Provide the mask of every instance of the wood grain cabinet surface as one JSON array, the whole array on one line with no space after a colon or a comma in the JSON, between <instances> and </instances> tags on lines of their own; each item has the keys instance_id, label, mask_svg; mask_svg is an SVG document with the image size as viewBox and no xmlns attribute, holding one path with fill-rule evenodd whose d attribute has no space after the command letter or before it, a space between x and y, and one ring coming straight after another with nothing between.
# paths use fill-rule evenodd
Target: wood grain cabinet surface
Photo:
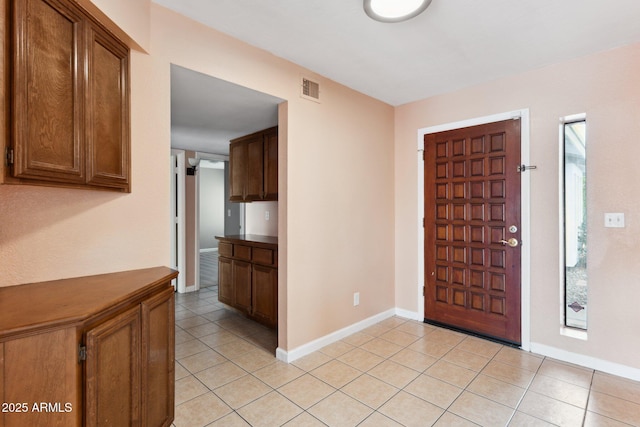
<instances>
[{"instance_id":1,"label":"wood grain cabinet surface","mask_svg":"<svg viewBox=\"0 0 640 427\"><path fill-rule=\"evenodd\" d=\"M278 128L274 127L235 139L230 141L230 195L229 200L233 202L274 201L278 200Z\"/></svg>"},{"instance_id":2,"label":"wood grain cabinet surface","mask_svg":"<svg viewBox=\"0 0 640 427\"><path fill-rule=\"evenodd\" d=\"M278 321L278 303L277 299L278 289L278 254L277 237L249 235L240 235L236 236L218 236L219 244L218 271L219 301L232 307L249 317L271 328L276 328Z\"/></svg>"},{"instance_id":3,"label":"wood grain cabinet surface","mask_svg":"<svg viewBox=\"0 0 640 427\"><path fill-rule=\"evenodd\" d=\"M170 282L178 273L163 266L147 269L0 288L0 399L7 407L0 414L0 427L63 426L170 426L174 416L174 329L174 290Z\"/></svg>"},{"instance_id":4,"label":"wood grain cabinet surface","mask_svg":"<svg viewBox=\"0 0 640 427\"><path fill-rule=\"evenodd\" d=\"M10 125L5 126L6 141L3 179L5 183L46 185L101 189L130 192L129 48L101 25L73 0L3 0L4 7L2 20L5 39L2 73L3 90L7 99L3 102L4 118Z\"/></svg>"}]
</instances>

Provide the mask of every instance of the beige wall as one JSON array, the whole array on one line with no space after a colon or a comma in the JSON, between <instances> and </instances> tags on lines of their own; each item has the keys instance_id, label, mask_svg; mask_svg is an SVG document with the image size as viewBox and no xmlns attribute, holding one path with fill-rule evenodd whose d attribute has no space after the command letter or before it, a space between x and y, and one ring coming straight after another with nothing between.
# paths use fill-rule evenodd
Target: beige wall
<instances>
[{"instance_id":1,"label":"beige wall","mask_svg":"<svg viewBox=\"0 0 640 427\"><path fill-rule=\"evenodd\" d=\"M168 69L172 63L288 100L280 110L288 114L280 119L280 190L278 212L278 227L281 257L286 254L286 262L280 262L280 318L288 319L287 326L279 329L281 348L293 349L325 335L394 307L393 284L393 206L389 201L393 199L393 108L314 74L295 65L179 16L159 6L152 6L151 53L158 69ZM321 103L312 102L299 97L300 81L302 75L319 80L321 87ZM169 76L156 74L154 83L158 96L169 97ZM361 306L352 307L353 294L357 290L361 295ZM169 139L168 130L164 142Z\"/></svg>"},{"instance_id":2,"label":"beige wall","mask_svg":"<svg viewBox=\"0 0 640 427\"><path fill-rule=\"evenodd\" d=\"M132 48L143 51L148 51L149 45L151 0L75 0L87 10L91 12L98 20L113 31Z\"/></svg>"},{"instance_id":3,"label":"beige wall","mask_svg":"<svg viewBox=\"0 0 640 427\"><path fill-rule=\"evenodd\" d=\"M531 174L532 290L531 341L539 345L639 368L640 341L634 328L640 320L635 301L640 300L640 274L636 267L640 236L640 223L635 217L640 201L635 160L640 154L640 145L634 141L640 126L640 45L632 46L511 77L496 82L402 106L394 109L281 59L181 17L157 5L150 5L150 15L131 21L148 2L112 2L109 16L143 46L148 27L148 55L135 51L131 55L132 111L132 194L0 185L0 286L36 281L169 264L169 170L167 166L170 149L170 67L173 63L288 100L280 106L280 198L277 218L280 247L280 347L289 350L395 307L412 312L418 311L417 188L416 141L417 129L527 107L531 113L531 163L539 167ZM560 336L558 268L558 116L587 112L589 147L589 340L581 341ZM321 82L321 104L299 98L299 80L302 75ZM620 230L603 228L603 212L626 212L627 228ZM360 306L352 307L352 292L360 292Z\"/></svg>"},{"instance_id":4,"label":"beige wall","mask_svg":"<svg viewBox=\"0 0 640 427\"><path fill-rule=\"evenodd\" d=\"M280 317L286 324L279 329L279 344L282 349L294 349L313 340L394 307L393 170L393 108L301 68L152 4L148 55L133 51L131 63L132 83L132 193L127 195L98 192L31 187L0 186L0 261L2 286L34 281L169 264L170 248L169 206L170 104L170 64L173 63L288 100L280 106L280 197L277 222L280 241ZM320 82L322 103L311 102L298 96L302 75ZM118 2L112 20L127 13L128 2ZM361 305L352 307L352 293L359 290ZM137 12L137 4L131 4L131 13Z\"/></svg>"},{"instance_id":5,"label":"beige wall","mask_svg":"<svg viewBox=\"0 0 640 427\"><path fill-rule=\"evenodd\" d=\"M278 236L278 201L271 201L269 202L261 202L245 203L245 230L246 234L251 234L271 236ZM269 219L267 220L265 215L269 211Z\"/></svg>"},{"instance_id":6,"label":"beige wall","mask_svg":"<svg viewBox=\"0 0 640 427\"><path fill-rule=\"evenodd\" d=\"M169 225L169 144L163 140L169 132L169 98L157 96L154 86L147 80L152 68L152 58L134 51L131 55L132 167L132 193L126 194L99 191L6 185L0 185L0 286L141 268L169 264L170 242Z\"/></svg>"},{"instance_id":7,"label":"beige wall","mask_svg":"<svg viewBox=\"0 0 640 427\"><path fill-rule=\"evenodd\" d=\"M640 131L640 45L633 45L514 76L487 84L405 105L396 109L395 190L396 220L396 304L402 309L417 312L419 298L416 294L418 255L417 211L418 174L416 156L418 129L525 108L530 108L530 161L539 168L531 173L531 341L533 350L567 353L578 360L580 355L640 369L640 343L637 330L640 319L637 303L640 299L640 271L637 264L640 251L640 187L636 185L639 174L636 160L640 155L640 145L635 137ZM587 113L589 328L586 342L560 335L559 247L558 130L560 117L583 112ZM624 229L604 228L604 212L625 212L627 225Z\"/></svg>"}]
</instances>

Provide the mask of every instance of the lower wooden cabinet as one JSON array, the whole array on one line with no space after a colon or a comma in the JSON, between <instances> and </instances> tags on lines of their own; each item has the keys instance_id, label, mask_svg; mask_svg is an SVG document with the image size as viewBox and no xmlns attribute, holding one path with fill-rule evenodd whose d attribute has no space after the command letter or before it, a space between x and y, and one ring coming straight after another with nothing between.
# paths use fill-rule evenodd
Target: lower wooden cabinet
<instances>
[{"instance_id":1,"label":"lower wooden cabinet","mask_svg":"<svg viewBox=\"0 0 640 427\"><path fill-rule=\"evenodd\" d=\"M134 271L0 288L0 398L5 406L0 414L0 427L34 426L170 426L173 420L174 400L174 291L170 283L178 274L169 268L160 267Z\"/></svg>"},{"instance_id":2,"label":"lower wooden cabinet","mask_svg":"<svg viewBox=\"0 0 640 427\"><path fill-rule=\"evenodd\" d=\"M271 328L276 328L278 323L277 308L278 281L277 268L277 237L243 235L235 236L216 237L219 241L219 260L218 275L219 301L224 303L238 310L253 319Z\"/></svg>"}]
</instances>

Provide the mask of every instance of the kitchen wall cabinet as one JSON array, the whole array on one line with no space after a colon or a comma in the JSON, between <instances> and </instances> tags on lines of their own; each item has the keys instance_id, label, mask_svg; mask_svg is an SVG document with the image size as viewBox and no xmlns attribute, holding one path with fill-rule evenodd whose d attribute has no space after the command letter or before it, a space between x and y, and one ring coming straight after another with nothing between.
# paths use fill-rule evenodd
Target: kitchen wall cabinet
<instances>
[{"instance_id":1,"label":"kitchen wall cabinet","mask_svg":"<svg viewBox=\"0 0 640 427\"><path fill-rule=\"evenodd\" d=\"M249 317L271 328L277 327L277 295L278 291L277 274L277 237L247 235L216 237L219 241L219 267L218 272L219 300L232 307Z\"/></svg>"},{"instance_id":2,"label":"kitchen wall cabinet","mask_svg":"<svg viewBox=\"0 0 640 427\"><path fill-rule=\"evenodd\" d=\"M25 426L125 426L170 426L173 420L174 402L174 291L170 281L178 274L166 267L147 269L0 288L0 351L0 387L0 401L22 405L19 412L15 410L0 413L0 427Z\"/></svg>"},{"instance_id":3,"label":"kitchen wall cabinet","mask_svg":"<svg viewBox=\"0 0 640 427\"><path fill-rule=\"evenodd\" d=\"M230 201L235 202L270 201L278 200L278 183L277 179L278 169L278 134L277 127L275 127L235 139L230 141Z\"/></svg>"},{"instance_id":4,"label":"kitchen wall cabinet","mask_svg":"<svg viewBox=\"0 0 640 427\"><path fill-rule=\"evenodd\" d=\"M5 151L4 183L47 185L101 189L126 192L130 190L129 49L75 2L68 0L11 0L5 21L10 22L11 34L4 34L11 40L4 55L5 91L11 99L8 104L10 123Z\"/></svg>"}]
</instances>

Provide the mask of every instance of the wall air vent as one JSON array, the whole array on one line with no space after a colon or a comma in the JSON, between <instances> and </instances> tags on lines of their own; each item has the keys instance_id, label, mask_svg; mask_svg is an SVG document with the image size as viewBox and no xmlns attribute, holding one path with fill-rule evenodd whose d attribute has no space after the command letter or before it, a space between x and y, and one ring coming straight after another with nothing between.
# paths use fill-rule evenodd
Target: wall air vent
<instances>
[{"instance_id":1,"label":"wall air vent","mask_svg":"<svg viewBox=\"0 0 640 427\"><path fill-rule=\"evenodd\" d=\"M309 80L303 77L302 80L302 86L301 97L317 102L319 102L319 83Z\"/></svg>"}]
</instances>

